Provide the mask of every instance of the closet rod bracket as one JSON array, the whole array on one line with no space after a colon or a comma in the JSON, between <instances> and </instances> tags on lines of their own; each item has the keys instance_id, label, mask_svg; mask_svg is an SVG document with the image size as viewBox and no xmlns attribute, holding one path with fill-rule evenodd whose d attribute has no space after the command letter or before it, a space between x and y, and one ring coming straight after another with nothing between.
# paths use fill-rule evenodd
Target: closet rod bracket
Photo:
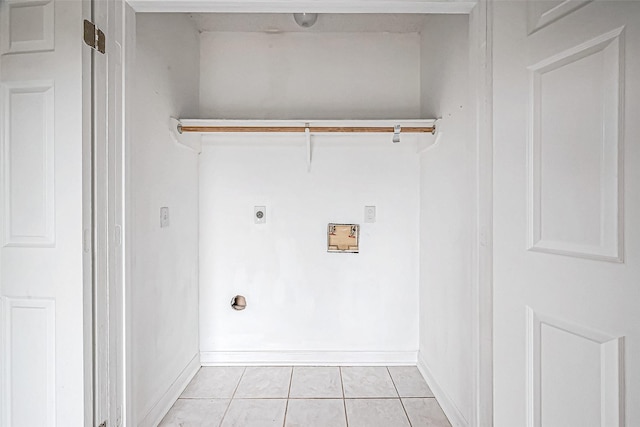
<instances>
[{"instance_id":1,"label":"closet rod bracket","mask_svg":"<svg viewBox=\"0 0 640 427\"><path fill-rule=\"evenodd\" d=\"M171 117L169 120L169 130L171 137L175 142L181 146L188 148L194 151L199 154L201 151L202 144L201 141L201 135L196 133L192 133L190 134L184 131L182 123L178 119Z\"/></svg>"},{"instance_id":2,"label":"closet rod bracket","mask_svg":"<svg viewBox=\"0 0 640 427\"><path fill-rule=\"evenodd\" d=\"M395 143L399 143L400 141L401 124L396 124L394 127L394 132L392 142Z\"/></svg>"}]
</instances>

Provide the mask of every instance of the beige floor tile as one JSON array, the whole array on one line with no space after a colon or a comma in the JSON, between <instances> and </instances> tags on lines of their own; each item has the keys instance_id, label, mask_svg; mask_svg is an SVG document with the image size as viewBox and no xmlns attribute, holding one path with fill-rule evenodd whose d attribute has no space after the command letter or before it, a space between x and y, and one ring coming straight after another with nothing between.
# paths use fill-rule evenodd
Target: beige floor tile
<instances>
[{"instance_id":1,"label":"beige floor tile","mask_svg":"<svg viewBox=\"0 0 640 427\"><path fill-rule=\"evenodd\" d=\"M435 398L403 398L402 401L408 416L413 426L436 427L451 427L450 423Z\"/></svg>"},{"instance_id":2,"label":"beige floor tile","mask_svg":"<svg viewBox=\"0 0 640 427\"><path fill-rule=\"evenodd\" d=\"M222 423L220 427L281 427L284 421L287 399L234 399L231 403Z\"/></svg>"},{"instance_id":3,"label":"beige floor tile","mask_svg":"<svg viewBox=\"0 0 640 427\"><path fill-rule=\"evenodd\" d=\"M245 369L244 367L202 367L191 381L182 394L180 398L231 398L236 388Z\"/></svg>"},{"instance_id":4,"label":"beige floor tile","mask_svg":"<svg viewBox=\"0 0 640 427\"><path fill-rule=\"evenodd\" d=\"M341 367L345 398L388 398L399 397L386 367Z\"/></svg>"},{"instance_id":5,"label":"beige floor tile","mask_svg":"<svg viewBox=\"0 0 640 427\"><path fill-rule=\"evenodd\" d=\"M229 404L229 399L178 399L159 425L161 427L218 427Z\"/></svg>"},{"instance_id":6,"label":"beige floor tile","mask_svg":"<svg viewBox=\"0 0 640 427\"><path fill-rule=\"evenodd\" d=\"M342 385L340 375L340 368L336 367L294 367L290 392L290 398L343 398Z\"/></svg>"},{"instance_id":7,"label":"beige floor tile","mask_svg":"<svg viewBox=\"0 0 640 427\"><path fill-rule=\"evenodd\" d=\"M410 427L406 414L399 399L346 399L345 401L347 414L348 426L351 427Z\"/></svg>"},{"instance_id":8,"label":"beige floor tile","mask_svg":"<svg viewBox=\"0 0 640 427\"><path fill-rule=\"evenodd\" d=\"M288 397L292 368L290 367L247 367L235 395L236 398L286 398Z\"/></svg>"},{"instance_id":9,"label":"beige floor tile","mask_svg":"<svg viewBox=\"0 0 640 427\"><path fill-rule=\"evenodd\" d=\"M344 403L342 399L293 399L288 402L286 417L285 427L346 427L346 421Z\"/></svg>"},{"instance_id":10,"label":"beige floor tile","mask_svg":"<svg viewBox=\"0 0 640 427\"><path fill-rule=\"evenodd\" d=\"M416 366L396 366L388 368L394 383L401 398L402 397L433 397L433 394Z\"/></svg>"}]
</instances>

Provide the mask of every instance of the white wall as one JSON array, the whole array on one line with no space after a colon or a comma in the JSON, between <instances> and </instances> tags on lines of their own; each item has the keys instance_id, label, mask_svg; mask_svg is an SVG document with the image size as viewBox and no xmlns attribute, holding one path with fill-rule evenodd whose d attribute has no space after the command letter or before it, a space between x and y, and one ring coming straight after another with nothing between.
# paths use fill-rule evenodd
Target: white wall
<instances>
[{"instance_id":1,"label":"white wall","mask_svg":"<svg viewBox=\"0 0 640 427\"><path fill-rule=\"evenodd\" d=\"M428 19L422 33L422 69L421 92L423 115L427 117L441 117L442 121L438 124L442 136L438 144L421 155L420 220L421 227L420 250L420 346L419 365L427 375L441 404L454 425L465 425L470 418L472 409L472 376L471 293L474 270L473 266L475 194L475 146L469 130L468 67L468 16L433 16Z\"/></svg>"},{"instance_id":2,"label":"white wall","mask_svg":"<svg viewBox=\"0 0 640 427\"><path fill-rule=\"evenodd\" d=\"M201 233L200 248L200 321L203 364L221 362L288 362L327 363L351 360L355 363L393 361L414 362L418 345L418 277L419 161L414 143L391 144L389 136L373 140L369 137L325 137L315 143L311 171L307 172L304 139L291 142L270 142L259 136L235 137L229 144L205 145L201 155L200 174L201 195L200 202ZM329 222L361 224L361 245L359 254L326 253L326 229ZM247 297L247 309L238 313L230 308L230 300L237 293ZM267 224L254 225L253 210L256 205L267 206ZM363 223L365 205L377 205L377 223Z\"/></svg>"},{"instance_id":3,"label":"white wall","mask_svg":"<svg viewBox=\"0 0 640 427\"><path fill-rule=\"evenodd\" d=\"M196 153L174 142L168 131L169 116L194 116L198 111L199 37L188 18L181 15L138 15L137 19L137 49L131 108L133 129L128 149L130 155L129 174L130 231L132 258L129 288L131 295L132 335L131 340L133 360L132 373L135 425L153 425L173 401L180 385L198 363L198 157ZM170 207L170 227L160 228L160 207Z\"/></svg>"},{"instance_id":4,"label":"white wall","mask_svg":"<svg viewBox=\"0 0 640 427\"><path fill-rule=\"evenodd\" d=\"M312 362L349 361L415 360L417 348L418 212L418 160L414 143L391 145L389 138L363 139L355 136L326 138L314 145L312 170L308 174L303 137L295 141L252 136L206 146L201 156L200 328L203 363L303 361ZM209 118L407 118L420 116L420 42L418 33L248 33L204 32L201 36L201 116ZM350 222L362 224L362 248L360 255L326 253L326 227L329 222ZM364 205L377 205L379 218L376 224L363 224ZM238 293L248 298L248 309L235 313L228 302ZM253 206L267 205L266 225L253 225Z\"/></svg>"},{"instance_id":5,"label":"white wall","mask_svg":"<svg viewBox=\"0 0 640 427\"><path fill-rule=\"evenodd\" d=\"M201 38L201 112L204 118L290 119L334 119L417 118L420 112L420 41L418 33L278 33L203 32Z\"/></svg>"}]
</instances>

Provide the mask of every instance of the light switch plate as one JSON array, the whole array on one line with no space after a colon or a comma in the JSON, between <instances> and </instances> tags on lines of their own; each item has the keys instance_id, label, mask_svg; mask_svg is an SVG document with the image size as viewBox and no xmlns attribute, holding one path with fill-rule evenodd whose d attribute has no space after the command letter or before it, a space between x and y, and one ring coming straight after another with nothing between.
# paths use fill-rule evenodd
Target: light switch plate
<instances>
[{"instance_id":1,"label":"light switch plate","mask_svg":"<svg viewBox=\"0 0 640 427\"><path fill-rule=\"evenodd\" d=\"M255 224L262 224L266 223L266 207L264 206L254 206L254 220Z\"/></svg>"},{"instance_id":2,"label":"light switch plate","mask_svg":"<svg viewBox=\"0 0 640 427\"><path fill-rule=\"evenodd\" d=\"M365 206L365 211L364 209L365 215L364 222L367 223L375 223L376 221L376 207L374 206Z\"/></svg>"},{"instance_id":3,"label":"light switch plate","mask_svg":"<svg viewBox=\"0 0 640 427\"><path fill-rule=\"evenodd\" d=\"M161 207L160 212L160 227L162 228L169 227L170 223L169 214L169 208L167 207Z\"/></svg>"}]
</instances>

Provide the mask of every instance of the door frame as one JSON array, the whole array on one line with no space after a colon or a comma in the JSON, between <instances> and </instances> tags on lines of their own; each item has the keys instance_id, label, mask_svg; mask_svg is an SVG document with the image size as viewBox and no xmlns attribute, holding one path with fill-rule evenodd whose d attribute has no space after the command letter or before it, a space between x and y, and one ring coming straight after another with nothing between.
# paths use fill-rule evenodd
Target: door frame
<instances>
[{"instance_id":1,"label":"door frame","mask_svg":"<svg viewBox=\"0 0 640 427\"><path fill-rule=\"evenodd\" d=\"M117 0L96 4L95 1L83 1L83 18L93 22L106 36L106 53L102 54L83 44L83 255L84 277L83 294L84 316L84 418L86 426L97 426L103 420L110 426L125 426L124 413L126 403L125 376L125 353L124 340L126 333L124 326L124 267L123 220L124 206L122 198L123 160L122 149L125 142L122 122L124 88L122 83L123 63L119 69L117 55L121 55L122 37L124 33L122 10L125 0ZM98 312L105 321L101 330L97 324ZM97 285L104 287L98 292ZM95 124L102 121L101 127Z\"/></svg>"},{"instance_id":2,"label":"door frame","mask_svg":"<svg viewBox=\"0 0 640 427\"><path fill-rule=\"evenodd\" d=\"M91 426L93 422L93 403L94 399L93 378L94 365L93 322L93 253L92 248L93 212L92 208L93 200L93 159L93 67L92 52L89 47L82 45L82 51L82 165L82 233L83 295L83 356L84 364L83 368L84 388L84 426ZM82 19L92 20L92 2L85 0L82 4Z\"/></svg>"},{"instance_id":3,"label":"door frame","mask_svg":"<svg viewBox=\"0 0 640 427\"><path fill-rule=\"evenodd\" d=\"M284 0L259 1L253 0L187 0L178 2L170 0L124 0L123 14L118 18L123 20L123 55L124 83L122 88L124 112L124 154L121 167L125 189L124 196L125 215L124 220L124 298L122 310L123 319L125 379L124 426L133 421L135 404L133 400L131 336L130 278L131 268L130 242L126 227L131 221L128 206L131 202L129 174L129 146L128 113L126 94L133 84L131 74L132 63L135 53L135 12L211 13L292 13L302 11L322 13L358 13L469 14L469 42L470 80L472 84L473 128L472 134L476 144L476 194L474 262L474 273L472 281L472 318L474 326L472 332L472 372L473 378L471 426L493 426L493 418L493 192L492 27L492 0L462 1L441 1L381 0L374 2L366 0L325 1L303 0L298 1Z\"/></svg>"},{"instance_id":4,"label":"door frame","mask_svg":"<svg viewBox=\"0 0 640 427\"><path fill-rule=\"evenodd\" d=\"M479 0L470 14L470 63L471 81L475 91L474 120L475 127L473 133L476 140L476 202L475 271L472 288L472 318L475 322L472 335L473 359L472 372L474 376L472 421L475 426L493 426L493 70L492 5L495 0Z\"/></svg>"}]
</instances>

